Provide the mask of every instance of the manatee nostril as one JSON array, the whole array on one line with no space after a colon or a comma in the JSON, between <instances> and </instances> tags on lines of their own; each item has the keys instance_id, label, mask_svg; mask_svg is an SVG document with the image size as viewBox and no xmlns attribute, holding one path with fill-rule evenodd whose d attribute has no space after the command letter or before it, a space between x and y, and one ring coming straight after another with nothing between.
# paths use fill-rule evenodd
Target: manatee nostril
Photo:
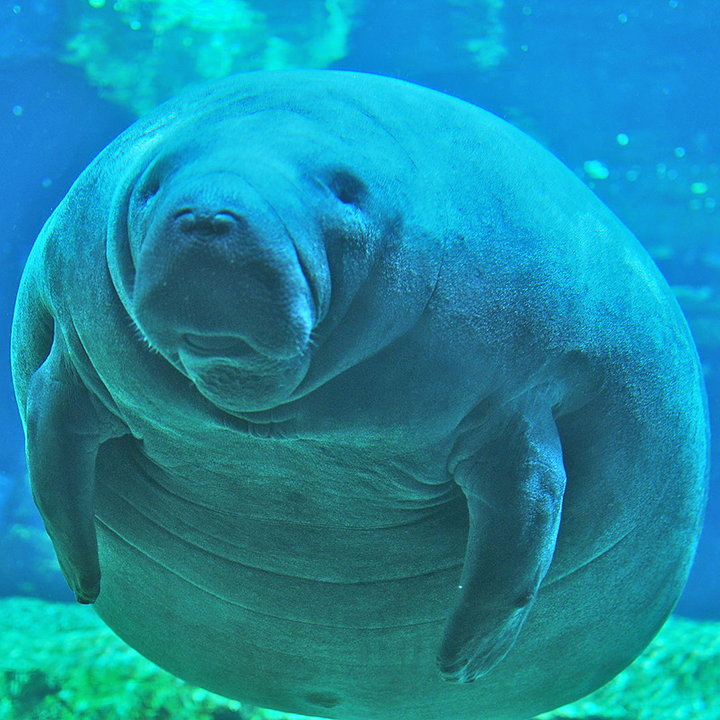
<instances>
[{"instance_id":1,"label":"manatee nostril","mask_svg":"<svg viewBox=\"0 0 720 720\"><path fill-rule=\"evenodd\" d=\"M197 236L210 239L227 235L238 225L238 219L231 213L224 211L211 214L200 213L191 209L182 209L175 216L175 221L183 234Z\"/></svg>"},{"instance_id":2,"label":"manatee nostril","mask_svg":"<svg viewBox=\"0 0 720 720\"><path fill-rule=\"evenodd\" d=\"M220 212L210 218L210 223L216 235L223 235L229 233L237 224L234 216L225 212Z\"/></svg>"}]
</instances>

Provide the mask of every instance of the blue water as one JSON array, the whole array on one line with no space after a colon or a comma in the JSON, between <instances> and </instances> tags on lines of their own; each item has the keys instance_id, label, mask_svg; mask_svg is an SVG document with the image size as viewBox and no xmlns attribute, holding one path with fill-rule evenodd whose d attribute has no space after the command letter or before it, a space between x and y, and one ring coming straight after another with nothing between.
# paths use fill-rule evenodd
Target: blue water
<instances>
[{"instance_id":1,"label":"blue water","mask_svg":"<svg viewBox=\"0 0 720 720\"><path fill-rule=\"evenodd\" d=\"M652 252L671 285L686 286L680 297L694 330L706 371L714 435L720 439L720 329L720 283L720 206L720 80L720 4L714 0L652 0L584 2L573 0L508 0L499 14L505 55L496 66L479 69L462 49L463 34L447 0L367 0L349 37L348 52L333 67L371 71L409 79L470 100L515 123L541 141L589 183ZM134 117L131 110L108 101L90 82L83 68L62 62L70 3L34 2L0 2L0 310L0 546L13 524L40 525L27 509L21 429L13 399L8 362L10 322L14 297L24 260L40 227L85 164ZM677 611L690 617L720 619L720 443L714 442L709 511L694 570ZM30 549L15 543L12 558L0 557L0 594L27 593L70 599L59 578L36 577ZM595 160L608 170L608 178L592 178L585 163Z\"/></svg>"}]
</instances>

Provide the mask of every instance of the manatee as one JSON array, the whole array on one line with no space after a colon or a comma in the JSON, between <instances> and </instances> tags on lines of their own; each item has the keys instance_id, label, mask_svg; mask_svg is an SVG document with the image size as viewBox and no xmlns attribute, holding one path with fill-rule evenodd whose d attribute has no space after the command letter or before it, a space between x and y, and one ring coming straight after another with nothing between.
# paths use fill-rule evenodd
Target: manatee
<instances>
[{"instance_id":1,"label":"manatee","mask_svg":"<svg viewBox=\"0 0 720 720\"><path fill-rule=\"evenodd\" d=\"M517 129L468 103L398 80L349 72L286 71L244 74L191 90L131 126L86 169L45 225L27 263L17 301L12 342L14 383L25 426L32 491L69 585L116 633L145 656L190 683L263 707L331 718L520 720L571 701L604 684L637 656L665 621L683 587L696 545L706 493L707 419L701 370L690 333L671 291L638 241L566 167Z\"/></svg>"}]
</instances>

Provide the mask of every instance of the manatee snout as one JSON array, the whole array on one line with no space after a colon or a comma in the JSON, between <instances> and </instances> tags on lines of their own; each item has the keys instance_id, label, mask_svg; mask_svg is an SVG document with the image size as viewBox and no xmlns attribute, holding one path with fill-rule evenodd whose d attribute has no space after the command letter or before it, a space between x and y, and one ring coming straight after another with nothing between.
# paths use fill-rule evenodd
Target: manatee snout
<instances>
[{"instance_id":1,"label":"manatee snout","mask_svg":"<svg viewBox=\"0 0 720 720\"><path fill-rule=\"evenodd\" d=\"M220 394L234 397L232 409L258 409L276 403L293 390L306 371L306 357L317 314L311 284L281 214L248 183L234 172L216 172L205 175L173 179L155 201L151 220L138 246L133 299L134 319L150 344L182 367L201 390L211 384L214 402Z\"/></svg>"}]
</instances>

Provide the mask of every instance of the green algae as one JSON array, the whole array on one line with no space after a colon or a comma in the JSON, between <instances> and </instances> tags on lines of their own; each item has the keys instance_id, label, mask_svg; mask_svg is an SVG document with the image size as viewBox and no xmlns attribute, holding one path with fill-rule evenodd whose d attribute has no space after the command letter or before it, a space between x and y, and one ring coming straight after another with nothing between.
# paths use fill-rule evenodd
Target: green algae
<instances>
[{"instance_id":1,"label":"green algae","mask_svg":"<svg viewBox=\"0 0 720 720\"><path fill-rule=\"evenodd\" d=\"M505 43L505 27L500 16L505 5L504 0L447 0L450 23L462 45L461 53L466 53L479 70L484 71L497 67L509 53Z\"/></svg>"},{"instance_id":2,"label":"green algae","mask_svg":"<svg viewBox=\"0 0 720 720\"><path fill-rule=\"evenodd\" d=\"M19 598L0 600L0 720L101 720L145 720L149 718L181 720L228 720L251 717L238 703L226 700L188 685L166 673L131 649L106 627L91 608L78 605L51 604L36 599Z\"/></svg>"},{"instance_id":3,"label":"green algae","mask_svg":"<svg viewBox=\"0 0 720 720\"><path fill-rule=\"evenodd\" d=\"M226 699L182 682L154 665L122 642L101 622L90 607L47 603L36 599L0 599L0 720L190 720L281 720L299 718ZM571 718L633 720L663 720L667 718L695 720L720 720L720 623L704 623L672 617L642 656L605 687L578 702L542 716L538 720L562 720Z\"/></svg>"},{"instance_id":4,"label":"green algae","mask_svg":"<svg viewBox=\"0 0 720 720\"><path fill-rule=\"evenodd\" d=\"M601 689L577 702L550 713L539 716L538 720L564 720L568 718L638 720L720 720L720 622L698 622L672 616L644 653L624 671Z\"/></svg>"},{"instance_id":5,"label":"green algae","mask_svg":"<svg viewBox=\"0 0 720 720\"><path fill-rule=\"evenodd\" d=\"M348 38L361 0L295 0L291 6L280 0L117 0L110 2L92 1L74 6L66 19L66 62L81 66L92 84L100 88L103 95L140 115L191 84L249 70L306 67L323 68L346 55Z\"/></svg>"}]
</instances>

